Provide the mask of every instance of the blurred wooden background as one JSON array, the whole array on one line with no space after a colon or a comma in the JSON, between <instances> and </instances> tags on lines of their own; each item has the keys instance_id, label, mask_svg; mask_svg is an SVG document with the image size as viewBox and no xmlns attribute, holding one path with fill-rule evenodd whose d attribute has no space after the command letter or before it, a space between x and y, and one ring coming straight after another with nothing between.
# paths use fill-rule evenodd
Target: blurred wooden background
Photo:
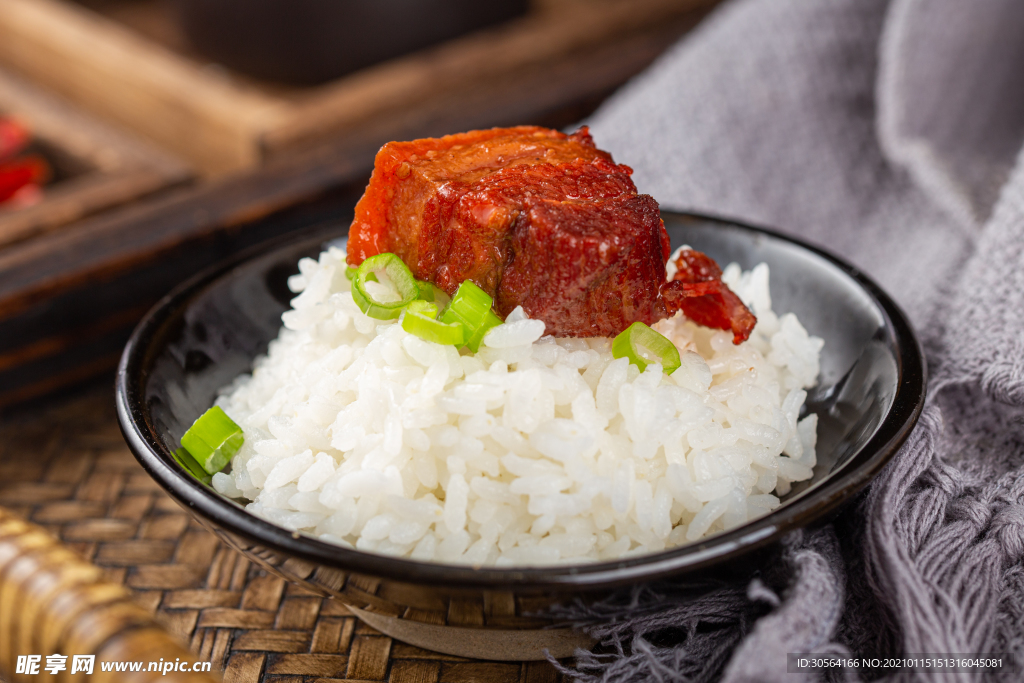
<instances>
[{"instance_id":1,"label":"blurred wooden background","mask_svg":"<svg viewBox=\"0 0 1024 683\"><path fill-rule=\"evenodd\" d=\"M130 331L148 308L183 279L243 248L315 226L329 225L343 235L369 175L375 151L385 142L495 126L526 124L566 127L578 122L701 20L718 0L536 0L528 16L356 72L320 86L298 87L264 83L207 63L189 49L168 14L166 0L0 0L0 114L17 113L62 157L79 161L79 172L47 189L42 204L0 212L0 503L47 527L73 549L102 567L107 578L130 587L144 607L190 644L193 651L225 668L228 680L297 683L322 679L549 682L556 674L549 665L468 662L404 646L358 624L343 608L294 590L257 571L188 520L136 465L122 442L112 413L112 373Z\"/></svg>"},{"instance_id":2,"label":"blurred wooden background","mask_svg":"<svg viewBox=\"0 0 1024 683\"><path fill-rule=\"evenodd\" d=\"M39 204L15 210L0 207L0 248L25 240L111 207L141 198L156 191L184 183L192 174L187 164L136 135L105 123L4 69L0 69L0 113L31 123L32 132L54 169L57 180Z\"/></svg>"},{"instance_id":3,"label":"blurred wooden background","mask_svg":"<svg viewBox=\"0 0 1024 683\"><path fill-rule=\"evenodd\" d=\"M129 331L148 307L185 277L244 247L314 222L334 220L343 232L351 207L365 185L376 149L386 141L443 134L476 128L530 123L564 128L586 116L607 96L701 20L714 0L543 0L529 16L366 69L321 86L298 88L271 87L203 65L178 45L157 0L87 0L95 9L66 0L0 0L0 65L92 116L161 147L206 179L45 231L29 231L24 239L0 248L0 409L112 369Z\"/></svg>"},{"instance_id":4,"label":"blurred wooden background","mask_svg":"<svg viewBox=\"0 0 1024 683\"><path fill-rule=\"evenodd\" d=\"M542 81L546 69L583 55L601 61L601 50L611 48L616 58L585 66L576 62L571 70L578 77L599 72L604 89L616 85L694 21L694 15L712 4L707 0L539 0L527 16L311 88L271 85L206 67L189 50L161 1L89 2L99 13L64 0L0 0L0 60L87 108L135 130L181 154L205 174L216 175L256 165L269 158L334 136L355 133L382 114L420 119L427 110L448 109L480 87L512 77L503 87L528 98L541 97L537 85L523 87L513 82L535 70ZM561 97L568 100L595 86L561 81ZM646 48L630 43L640 37Z\"/></svg>"}]
</instances>

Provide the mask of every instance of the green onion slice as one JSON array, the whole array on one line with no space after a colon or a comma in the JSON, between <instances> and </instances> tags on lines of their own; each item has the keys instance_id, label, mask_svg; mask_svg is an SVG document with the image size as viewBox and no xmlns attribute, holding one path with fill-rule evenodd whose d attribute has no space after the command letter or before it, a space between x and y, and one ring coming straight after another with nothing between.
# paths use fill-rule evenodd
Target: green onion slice
<instances>
[{"instance_id":1,"label":"green onion slice","mask_svg":"<svg viewBox=\"0 0 1024 683\"><path fill-rule=\"evenodd\" d=\"M429 302L433 302L435 299L435 287L429 282L417 279L416 283L418 290L418 299Z\"/></svg>"},{"instance_id":2,"label":"green onion slice","mask_svg":"<svg viewBox=\"0 0 1024 683\"><path fill-rule=\"evenodd\" d=\"M664 372L669 375L681 366L681 360L678 350L671 341L642 322L635 322L613 339L612 350L614 358L628 357L630 363L636 365L642 373L649 363L656 362L661 364Z\"/></svg>"},{"instance_id":3,"label":"green onion slice","mask_svg":"<svg viewBox=\"0 0 1024 683\"><path fill-rule=\"evenodd\" d=\"M204 413L182 436L181 443L184 448L207 473L211 475L222 470L241 446L244 440L242 429L224 413L220 407L214 406Z\"/></svg>"},{"instance_id":4,"label":"green onion slice","mask_svg":"<svg viewBox=\"0 0 1024 683\"><path fill-rule=\"evenodd\" d=\"M349 266L345 271L345 275L348 280L351 281L355 278L358 268Z\"/></svg>"},{"instance_id":5,"label":"green onion slice","mask_svg":"<svg viewBox=\"0 0 1024 683\"><path fill-rule=\"evenodd\" d=\"M359 308L370 317L381 320L397 319L404 308L420 294L413 274L397 255L390 253L383 253L368 258L361 263L352 282L352 296ZM397 299L381 300L367 292L366 283L375 281L385 285L389 283L397 292Z\"/></svg>"},{"instance_id":6,"label":"green onion slice","mask_svg":"<svg viewBox=\"0 0 1024 683\"><path fill-rule=\"evenodd\" d=\"M464 329L461 323L446 323L436 319L438 308L436 304L417 300L409 304L402 319L402 326L404 330L427 341L460 347L464 344Z\"/></svg>"},{"instance_id":7,"label":"green onion slice","mask_svg":"<svg viewBox=\"0 0 1024 683\"><path fill-rule=\"evenodd\" d=\"M207 473L189 453L185 448L179 448L171 453L176 462L192 475L195 478L205 484L210 484L211 480L211 475Z\"/></svg>"},{"instance_id":8,"label":"green onion slice","mask_svg":"<svg viewBox=\"0 0 1024 683\"><path fill-rule=\"evenodd\" d=\"M478 351L481 341L488 330L503 322L491 309L493 299L478 286L467 280L461 284L441 316L441 321L447 323L460 323L465 329L465 343L474 353Z\"/></svg>"},{"instance_id":9,"label":"green onion slice","mask_svg":"<svg viewBox=\"0 0 1024 683\"><path fill-rule=\"evenodd\" d=\"M427 281L421 280L415 280L419 291L418 298L424 301L436 303L440 307L450 299L446 293L435 285Z\"/></svg>"}]
</instances>

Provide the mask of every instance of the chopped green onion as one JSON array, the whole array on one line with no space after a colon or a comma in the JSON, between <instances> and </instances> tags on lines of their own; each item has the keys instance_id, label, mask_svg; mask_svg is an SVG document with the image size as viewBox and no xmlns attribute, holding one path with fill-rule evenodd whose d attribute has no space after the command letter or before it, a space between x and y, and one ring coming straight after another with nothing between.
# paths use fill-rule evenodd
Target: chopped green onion
<instances>
[{"instance_id":1,"label":"chopped green onion","mask_svg":"<svg viewBox=\"0 0 1024 683\"><path fill-rule=\"evenodd\" d=\"M441 321L445 323L461 323L465 329L465 343L474 353L478 351L481 341L488 330L502 323L501 319L491 310L492 298L475 284L467 280L461 284L441 316Z\"/></svg>"},{"instance_id":2,"label":"chopped green onion","mask_svg":"<svg viewBox=\"0 0 1024 683\"><path fill-rule=\"evenodd\" d=\"M406 310L406 314L411 312L426 317L437 319L438 307L435 303L419 300L417 300L410 303Z\"/></svg>"},{"instance_id":3,"label":"chopped green onion","mask_svg":"<svg viewBox=\"0 0 1024 683\"><path fill-rule=\"evenodd\" d=\"M418 299L429 302L436 302L449 299L444 291L427 281L421 280L416 280L419 293Z\"/></svg>"},{"instance_id":4,"label":"chopped green onion","mask_svg":"<svg viewBox=\"0 0 1024 683\"><path fill-rule=\"evenodd\" d=\"M461 323L446 323L436 319L438 308L436 304L417 300L409 304L402 319L402 326L404 330L427 341L460 347L464 344L464 329Z\"/></svg>"},{"instance_id":5,"label":"chopped green onion","mask_svg":"<svg viewBox=\"0 0 1024 683\"><path fill-rule=\"evenodd\" d=\"M678 350L671 341L648 326L640 322L635 322L615 338L612 345L612 353L615 358L627 357L630 363L636 365L642 373L649 363L656 362L661 364L664 372L669 375L681 366L681 360Z\"/></svg>"},{"instance_id":6,"label":"chopped green onion","mask_svg":"<svg viewBox=\"0 0 1024 683\"><path fill-rule=\"evenodd\" d=\"M465 343L474 353L478 351L480 345L484 337L489 330L503 323L503 320L490 310L487 313L483 322Z\"/></svg>"},{"instance_id":7,"label":"chopped green onion","mask_svg":"<svg viewBox=\"0 0 1024 683\"><path fill-rule=\"evenodd\" d=\"M185 448L179 448L171 453L176 462L181 466L195 478L205 484L211 483L211 475L207 473L189 453Z\"/></svg>"},{"instance_id":8,"label":"chopped green onion","mask_svg":"<svg viewBox=\"0 0 1024 683\"><path fill-rule=\"evenodd\" d=\"M429 302L433 302L435 297L434 286L429 282L417 279L416 283L418 290L418 299Z\"/></svg>"},{"instance_id":9,"label":"chopped green onion","mask_svg":"<svg viewBox=\"0 0 1024 683\"><path fill-rule=\"evenodd\" d=\"M354 279L359 268L350 266L346 268L345 273L346 278L350 281Z\"/></svg>"},{"instance_id":10,"label":"chopped green onion","mask_svg":"<svg viewBox=\"0 0 1024 683\"><path fill-rule=\"evenodd\" d=\"M356 303L363 312L370 317L381 320L385 320L398 318L404 308L420 294L414 277L409 269L396 254L382 253L368 258L361 263L353 280L352 295ZM389 282L397 291L398 299L394 301L380 301L366 291L366 283L374 281L384 283Z\"/></svg>"},{"instance_id":11,"label":"chopped green onion","mask_svg":"<svg viewBox=\"0 0 1024 683\"><path fill-rule=\"evenodd\" d=\"M204 413L185 433L181 439L181 444L202 468L211 475L222 470L242 445L244 438L241 428L225 414L221 407L215 406Z\"/></svg>"}]
</instances>

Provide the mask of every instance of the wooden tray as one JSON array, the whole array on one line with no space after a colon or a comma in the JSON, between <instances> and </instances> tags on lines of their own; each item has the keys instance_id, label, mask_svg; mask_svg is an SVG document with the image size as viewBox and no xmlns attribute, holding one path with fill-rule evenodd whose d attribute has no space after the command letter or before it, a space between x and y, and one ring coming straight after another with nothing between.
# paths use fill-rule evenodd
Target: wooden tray
<instances>
[{"instance_id":1,"label":"wooden tray","mask_svg":"<svg viewBox=\"0 0 1024 683\"><path fill-rule=\"evenodd\" d=\"M113 393L108 385L94 388L76 398L0 421L0 505L48 529L69 547L104 569L108 579L132 588L138 601L196 654L201 661L212 661L214 670L222 670L226 683L329 683L337 679L402 683L555 683L560 677L548 662L485 662L434 653L396 641L359 622L341 603L305 592L259 570L196 523L153 482L128 451L115 423Z\"/></svg>"},{"instance_id":2,"label":"wooden tray","mask_svg":"<svg viewBox=\"0 0 1024 683\"><path fill-rule=\"evenodd\" d=\"M204 173L215 175L259 164L266 158L341 134L358 135L367 124L378 125L381 116L422 115L479 89L505 83L512 89L524 72L557 67L575 59L585 81L589 72L579 57L649 35L692 26L717 0L536 0L534 10L526 17L351 74L326 85L306 88L286 88L253 81L209 66L186 54L160 0L137 0L114 12L121 22L65 0L0 0L0 60L94 111L138 131L189 159Z\"/></svg>"},{"instance_id":3,"label":"wooden tray","mask_svg":"<svg viewBox=\"0 0 1024 683\"><path fill-rule=\"evenodd\" d=\"M27 125L52 158L56 157L65 165L74 169L67 178L46 187L43 200L38 204L21 209L0 208L0 250L4 247L65 225L85 216L183 182L191 176L189 168L180 160L133 135L116 130L0 68L0 113L13 116Z\"/></svg>"}]
</instances>

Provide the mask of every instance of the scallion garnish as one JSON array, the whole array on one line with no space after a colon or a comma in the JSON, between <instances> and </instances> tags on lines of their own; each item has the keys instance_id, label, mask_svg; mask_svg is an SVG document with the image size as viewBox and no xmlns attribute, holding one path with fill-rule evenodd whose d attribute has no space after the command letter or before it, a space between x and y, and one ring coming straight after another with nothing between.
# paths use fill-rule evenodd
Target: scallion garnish
<instances>
[{"instance_id":1,"label":"scallion garnish","mask_svg":"<svg viewBox=\"0 0 1024 683\"><path fill-rule=\"evenodd\" d=\"M467 280L461 284L441 316L441 321L445 323L460 323L465 329L465 344L474 353L478 351L481 341L488 330L503 322L491 309L493 299L475 284Z\"/></svg>"},{"instance_id":2,"label":"scallion garnish","mask_svg":"<svg viewBox=\"0 0 1024 683\"><path fill-rule=\"evenodd\" d=\"M181 439L181 444L202 468L206 472L211 475L222 470L241 446L244 440L242 429L224 413L220 407L214 406L204 413L185 433Z\"/></svg>"},{"instance_id":3,"label":"scallion garnish","mask_svg":"<svg viewBox=\"0 0 1024 683\"><path fill-rule=\"evenodd\" d=\"M627 357L630 363L636 365L642 373L649 363L656 362L661 364L664 372L669 375L681 366L681 360L678 350L671 341L642 322L634 322L614 339L612 346L612 353L615 358Z\"/></svg>"},{"instance_id":4,"label":"scallion garnish","mask_svg":"<svg viewBox=\"0 0 1024 683\"><path fill-rule=\"evenodd\" d=\"M180 465L195 478L205 484L211 483L211 475L204 470L185 448L179 448L171 453L176 462Z\"/></svg>"},{"instance_id":5,"label":"scallion garnish","mask_svg":"<svg viewBox=\"0 0 1024 683\"><path fill-rule=\"evenodd\" d=\"M420 294L414 277L410 270L398 256L392 253L383 253L365 259L360 265L352 282L352 296L359 308L370 317L381 320L385 320L398 318L405 307ZM375 281L385 288L389 285L394 288L396 299L386 300L380 296L375 296L368 292L366 283Z\"/></svg>"},{"instance_id":6,"label":"scallion garnish","mask_svg":"<svg viewBox=\"0 0 1024 683\"><path fill-rule=\"evenodd\" d=\"M439 308L450 299L444 291L428 281L418 280L416 282L419 290L419 294L418 298L424 301L431 302L438 304Z\"/></svg>"},{"instance_id":7,"label":"scallion garnish","mask_svg":"<svg viewBox=\"0 0 1024 683\"><path fill-rule=\"evenodd\" d=\"M402 319L402 326L404 330L427 341L460 347L464 344L464 326L460 323L446 323L436 319L438 309L437 305L429 302L417 300L409 304Z\"/></svg>"},{"instance_id":8,"label":"scallion garnish","mask_svg":"<svg viewBox=\"0 0 1024 683\"><path fill-rule=\"evenodd\" d=\"M359 268L350 266L346 268L345 273L346 278L350 281L354 279Z\"/></svg>"}]
</instances>

